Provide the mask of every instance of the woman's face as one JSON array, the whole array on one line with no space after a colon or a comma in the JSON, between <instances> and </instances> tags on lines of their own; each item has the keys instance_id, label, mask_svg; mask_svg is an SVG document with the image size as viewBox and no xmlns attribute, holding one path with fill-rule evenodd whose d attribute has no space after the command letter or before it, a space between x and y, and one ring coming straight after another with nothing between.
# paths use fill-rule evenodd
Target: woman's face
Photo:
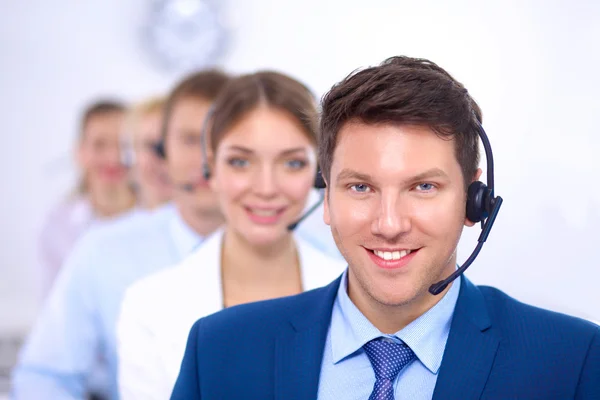
<instances>
[{"instance_id":1,"label":"woman's face","mask_svg":"<svg viewBox=\"0 0 600 400\"><path fill-rule=\"evenodd\" d=\"M162 115L160 109L138 117L136 126L133 127L135 159L135 163L134 167L136 180L141 192L142 198L149 206L155 206L169 201L171 197L171 187L166 168L165 161L159 158L154 150L154 146L160 139L160 132L162 121Z\"/></svg>"},{"instance_id":2,"label":"woman's face","mask_svg":"<svg viewBox=\"0 0 600 400\"><path fill-rule=\"evenodd\" d=\"M126 184L127 180L126 168L122 163L120 145L120 138L124 116L122 112L110 112L91 116L85 125L83 134L78 149L77 155L79 166L86 177L89 184L94 187L107 189L113 187Z\"/></svg>"},{"instance_id":3,"label":"woman's face","mask_svg":"<svg viewBox=\"0 0 600 400\"><path fill-rule=\"evenodd\" d=\"M213 172L210 184L217 194L220 206L225 216L228 228L241 236L250 244L263 247L274 244L290 233L286 227L295 221L300 215L304 208L316 174L316 152L315 147L299 123L292 115L280 110L264 107L260 107L248 114L228 131L218 144L212 165Z\"/></svg>"}]
</instances>

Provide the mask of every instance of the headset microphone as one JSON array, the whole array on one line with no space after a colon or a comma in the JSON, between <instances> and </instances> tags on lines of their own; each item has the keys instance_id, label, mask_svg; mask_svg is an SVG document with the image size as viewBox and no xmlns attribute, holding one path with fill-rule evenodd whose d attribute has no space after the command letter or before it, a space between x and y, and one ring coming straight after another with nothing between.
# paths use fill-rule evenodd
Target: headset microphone
<instances>
[{"instance_id":1,"label":"headset microphone","mask_svg":"<svg viewBox=\"0 0 600 400\"><path fill-rule=\"evenodd\" d=\"M166 155L164 143L164 139L160 139L160 140L152 144L152 148L156 156L162 159L166 159ZM188 192L193 192L196 186L194 183L188 182L189 183L178 184L172 183L172 186L183 191Z\"/></svg>"},{"instance_id":2,"label":"headset microphone","mask_svg":"<svg viewBox=\"0 0 600 400\"><path fill-rule=\"evenodd\" d=\"M472 182L467 191L466 214L467 218L473 222L481 222L481 227L482 231L478 239L478 243L475 249L462 266L452 273L449 277L430 286L429 292L434 295L438 295L453 281L465 272L477 257L491 230L498 213L503 200L500 196L495 196L494 191L494 170L492 149L488 138L482 126L479 124L479 134L485 151L487 163L487 185L479 181Z\"/></svg>"},{"instance_id":3,"label":"headset microphone","mask_svg":"<svg viewBox=\"0 0 600 400\"><path fill-rule=\"evenodd\" d=\"M315 211L324 201L324 196L323 189L325 189L326 185L321 172L320 168L318 168L313 187L320 190L320 200L316 203L296 221L288 226L287 229L292 232L298 225Z\"/></svg>"}]
</instances>

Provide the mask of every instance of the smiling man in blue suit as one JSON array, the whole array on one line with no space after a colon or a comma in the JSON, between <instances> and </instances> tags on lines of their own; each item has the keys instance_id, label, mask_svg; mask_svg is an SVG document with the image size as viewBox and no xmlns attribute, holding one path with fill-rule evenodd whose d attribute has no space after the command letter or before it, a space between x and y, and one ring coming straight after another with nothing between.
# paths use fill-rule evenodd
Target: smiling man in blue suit
<instances>
[{"instance_id":1,"label":"smiling man in blue suit","mask_svg":"<svg viewBox=\"0 0 600 400\"><path fill-rule=\"evenodd\" d=\"M431 61L395 56L380 65L355 72L333 87L323 100L319 162L327 184L324 216L348 265L346 272L329 286L292 297L234 307L197 321L191 330L180 374L171 399L458 399L600 399L600 328L589 322L526 305L493 288L475 286L463 275L434 296L431 286L456 272L456 249L464 226L471 226L481 218L492 219L495 195L480 183L478 139L482 134L480 109L463 86Z\"/></svg>"}]
</instances>

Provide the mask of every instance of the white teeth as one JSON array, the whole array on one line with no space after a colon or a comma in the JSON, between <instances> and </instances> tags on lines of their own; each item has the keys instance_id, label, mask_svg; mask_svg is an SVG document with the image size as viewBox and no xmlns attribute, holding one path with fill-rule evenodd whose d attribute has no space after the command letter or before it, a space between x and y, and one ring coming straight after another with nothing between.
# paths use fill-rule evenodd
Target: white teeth
<instances>
[{"instance_id":1,"label":"white teeth","mask_svg":"<svg viewBox=\"0 0 600 400\"><path fill-rule=\"evenodd\" d=\"M398 260L404 257L409 254L410 254L411 250L405 250L390 252L374 250L374 254L380 258L384 259L385 260Z\"/></svg>"},{"instance_id":2,"label":"white teeth","mask_svg":"<svg viewBox=\"0 0 600 400\"><path fill-rule=\"evenodd\" d=\"M254 209L250 209L250 211L254 214L258 216L266 216L264 217L274 216L277 214L277 210L271 209L273 210L266 210Z\"/></svg>"}]
</instances>

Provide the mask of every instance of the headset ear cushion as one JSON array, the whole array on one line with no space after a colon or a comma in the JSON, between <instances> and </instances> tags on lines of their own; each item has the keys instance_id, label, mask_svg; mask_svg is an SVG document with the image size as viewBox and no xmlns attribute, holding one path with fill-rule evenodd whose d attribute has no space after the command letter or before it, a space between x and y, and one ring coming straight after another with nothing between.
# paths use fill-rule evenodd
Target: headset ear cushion
<instances>
[{"instance_id":1,"label":"headset ear cushion","mask_svg":"<svg viewBox=\"0 0 600 400\"><path fill-rule=\"evenodd\" d=\"M208 164L209 163L203 163L203 176L204 180L208 181L210 178L211 174L210 167Z\"/></svg>"},{"instance_id":2,"label":"headset ear cushion","mask_svg":"<svg viewBox=\"0 0 600 400\"><path fill-rule=\"evenodd\" d=\"M320 167L319 169L318 167L317 172L315 177L314 188L319 189L324 189L326 188L326 184L321 172Z\"/></svg>"},{"instance_id":3,"label":"headset ear cushion","mask_svg":"<svg viewBox=\"0 0 600 400\"><path fill-rule=\"evenodd\" d=\"M487 186L483 183L479 181L475 181L469 185L467 193L466 214L467 218L472 222L476 223L481 221L486 211L485 208L485 198L487 190Z\"/></svg>"}]
</instances>

